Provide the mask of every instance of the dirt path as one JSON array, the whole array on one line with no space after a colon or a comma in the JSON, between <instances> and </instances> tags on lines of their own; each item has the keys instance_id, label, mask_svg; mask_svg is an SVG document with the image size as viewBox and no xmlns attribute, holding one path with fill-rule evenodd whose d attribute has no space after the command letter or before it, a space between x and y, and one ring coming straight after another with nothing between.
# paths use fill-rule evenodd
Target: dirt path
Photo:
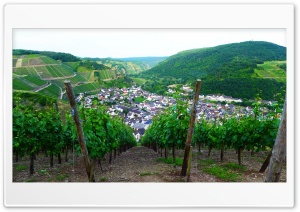
<instances>
[{"instance_id":1,"label":"dirt path","mask_svg":"<svg viewBox=\"0 0 300 212\"><path fill-rule=\"evenodd\" d=\"M18 58L16 65L16 69L17 68L22 66L22 58Z\"/></svg>"},{"instance_id":2,"label":"dirt path","mask_svg":"<svg viewBox=\"0 0 300 212\"><path fill-rule=\"evenodd\" d=\"M94 161L95 182L186 182L186 177L180 177L181 166L175 166L158 161L156 160L162 156L151 149L145 147L136 146L122 153L118 156L109 164L109 159L108 154L101 163L102 171L97 161ZM73 154L69 150L69 161L61 164L57 164L57 158L55 157L53 167L49 167L49 157L45 157L43 153L39 154L35 162L35 172L31 177L29 174L29 157L24 157L18 162L14 164L13 182L87 182L87 176L82 155L76 158L73 164ZM200 155L196 149L193 149L193 157L191 169L191 182L226 182L212 174L205 172L205 168L222 167L229 164L236 164L237 160L235 150L229 150L225 151L225 157L223 162L220 161L219 156L220 154L218 150L213 150L210 156L207 155L207 150L202 150ZM246 169L240 176L240 179L236 182L264 182L265 173L258 172L268 152L260 152L251 157L251 152L244 152L243 157L243 164ZM286 182L286 170L284 166L280 182ZM184 153L181 149L176 152L176 157L183 158ZM25 169L20 170L21 166Z\"/></svg>"},{"instance_id":3,"label":"dirt path","mask_svg":"<svg viewBox=\"0 0 300 212\"><path fill-rule=\"evenodd\" d=\"M96 178L98 177L100 182L104 180L110 182L165 182L171 180L170 178L174 170L173 166L156 161L156 159L161 156L159 155L151 149L144 147L135 147L130 149L123 153L113 161L111 165L106 166L104 172L95 172Z\"/></svg>"}]
</instances>

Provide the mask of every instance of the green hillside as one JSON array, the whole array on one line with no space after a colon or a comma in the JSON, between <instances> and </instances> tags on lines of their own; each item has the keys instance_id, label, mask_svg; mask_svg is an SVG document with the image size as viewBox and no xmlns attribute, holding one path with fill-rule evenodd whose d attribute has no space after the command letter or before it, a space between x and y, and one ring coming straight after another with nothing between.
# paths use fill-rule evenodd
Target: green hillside
<instances>
[{"instance_id":1,"label":"green hillside","mask_svg":"<svg viewBox=\"0 0 300 212\"><path fill-rule=\"evenodd\" d=\"M262 89L262 98L267 99L272 99L275 94L281 91L282 87L285 87L285 73L282 67L277 66L277 68L270 71L270 64L284 64L286 59L286 48L272 43L264 42L249 41L247 42L228 44L209 48L187 50L174 55L161 62L153 68L138 75L138 77L149 79L142 87L150 91L159 90L161 94L167 91L167 86L171 84L182 83L192 83L199 78L203 81L201 92L204 94L208 94L212 93L229 95L240 98L254 98L257 93ZM150 81L162 80L164 84L159 87ZM267 64L266 61L278 61ZM264 75L269 70L268 78ZM265 86L269 84L269 88ZM242 89L246 89L245 93Z\"/></svg>"},{"instance_id":2,"label":"green hillside","mask_svg":"<svg viewBox=\"0 0 300 212\"><path fill-rule=\"evenodd\" d=\"M224 76L235 76L237 71L245 70L251 68L255 68L257 64L261 64L265 61L280 60L286 60L286 48L281 46L266 42L260 42L251 41L247 42L228 44L209 48L195 49L183 51L171 56L153 68L143 74L148 75L155 74L161 76L169 76L177 78L192 79L202 77L208 74L220 73L220 77Z\"/></svg>"}]
</instances>

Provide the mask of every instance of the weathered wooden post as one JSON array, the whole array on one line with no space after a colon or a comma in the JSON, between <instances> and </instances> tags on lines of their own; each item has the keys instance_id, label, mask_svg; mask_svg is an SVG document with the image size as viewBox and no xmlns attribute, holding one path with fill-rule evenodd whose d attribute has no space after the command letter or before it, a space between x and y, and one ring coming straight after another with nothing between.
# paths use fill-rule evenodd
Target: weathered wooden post
<instances>
[{"instance_id":1,"label":"weathered wooden post","mask_svg":"<svg viewBox=\"0 0 300 212\"><path fill-rule=\"evenodd\" d=\"M81 125L77 108L76 104L75 97L71 84L69 80L67 80L63 83L65 84L66 92L67 94L69 99L72 112L77 131L78 139L80 145L81 151L82 154L84 159L86 170L89 180L89 182L95 182L93 167L91 163L85 141L84 137L84 133Z\"/></svg>"},{"instance_id":2,"label":"weathered wooden post","mask_svg":"<svg viewBox=\"0 0 300 212\"><path fill-rule=\"evenodd\" d=\"M190 182L190 176L191 168L192 154L192 146L190 146L189 158L188 161L187 176L187 182Z\"/></svg>"},{"instance_id":3,"label":"weathered wooden post","mask_svg":"<svg viewBox=\"0 0 300 212\"><path fill-rule=\"evenodd\" d=\"M265 183L266 182L279 182L282 169L284 160L286 157L286 100L285 100L281 119L275 143L273 147L272 154L266 175Z\"/></svg>"},{"instance_id":4,"label":"weathered wooden post","mask_svg":"<svg viewBox=\"0 0 300 212\"><path fill-rule=\"evenodd\" d=\"M199 97L201 84L202 82L201 80L197 80L196 83L196 89L193 101L191 112L191 116L189 126L188 133L185 146L185 151L182 168L181 172L181 176L186 176L188 163L188 159L189 155L191 142L194 129L196 114L196 105L198 101Z\"/></svg>"}]
</instances>

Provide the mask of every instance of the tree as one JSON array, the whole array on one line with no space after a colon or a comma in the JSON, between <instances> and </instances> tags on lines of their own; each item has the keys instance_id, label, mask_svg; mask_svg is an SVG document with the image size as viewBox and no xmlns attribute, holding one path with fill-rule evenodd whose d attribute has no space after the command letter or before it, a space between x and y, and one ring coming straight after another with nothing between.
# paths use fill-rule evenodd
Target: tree
<instances>
[{"instance_id":1,"label":"tree","mask_svg":"<svg viewBox=\"0 0 300 212\"><path fill-rule=\"evenodd\" d=\"M276 139L273 149L272 154L268 168L268 170L266 176L265 182L279 182L282 169L286 156L286 101L285 99L281 120Z\"/></svg>"}]
</instances>

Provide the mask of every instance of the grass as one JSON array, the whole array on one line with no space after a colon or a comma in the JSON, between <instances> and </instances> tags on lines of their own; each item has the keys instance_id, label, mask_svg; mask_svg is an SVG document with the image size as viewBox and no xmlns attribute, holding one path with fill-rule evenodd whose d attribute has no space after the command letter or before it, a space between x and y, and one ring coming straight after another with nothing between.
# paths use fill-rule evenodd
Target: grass
<instances>
[{"instance_id":1,"label":"grass","mask_svg":"<svg viewBox=\"0 0 300 212\"><path fill-rule=\"evenodd\" d=\"M242 172L247 170L247 168L243 165L239 165L235 163L229 163L222 165L225 169L226 168L236 171L242 171Z\"/></svg>"},{"instance_id":2,"label":"grass","mask_svg":"<svg viewBox=\"0 0 300 212\"><path fill-rule=\"evenodd\" d=\"M225 181L234 182L240 181L241 177L240 179L241 174L239 173L232 172L232 171L222 167L213 165L214 166L207 167L203 169L203 171L211 175L213 175Z\"/></svg>"},{"instance_id":3,"label":"grass","mask_svg":"<svg viewBox=\"0 0 300 212\"><path fill-rule=\"evenodd\" d=\"M101 177L100 181L102 182L106 182L107 180L107 178L105 177Z\"/></svg>"},{"instance_id":4,"label":"grass","mask_svg":"<svg viewBox=\"0 0 300 212\"><path fill-rule=\"evenodd\" d=\"M216 164L215 161L209 158L209 159L199 161L200 167L202 168L203 172L213 175L225 181L230 182L236 182L241 180L241 172L242 172L246 171L246 167L242 165L239 165L235 163L229 162L231 163L221 164Z\"/></svg>"},{"instance_id":5,"label":"grass","mask_svg":"<svg viewBox=\"0 0 300 212\"><path fill-rule=\"evenodd\" d=\"M168 164L172 164L174 166L182 166L183 163L183 159L181 158L176 158L175 160L175 164L172 157L170 157L166 159L167 158L160 158L162 157L156 159L157 162L162 162Z\"/></svg>"},{"instance_id":6,"label":"grass","mask_svg":"<svg viewBox=\"0 0 300 212\"><path fill-rule=\"evenodd\" d=\"M151 175L153 174L150 172L142 172L138 175L142 176L146 176Z\"/></svg>"},{"instance_id":7,"label":"grass","mask_svg":"<svg viewBox=\"0 0 300 212\"><path fill-rule=\"evenodd\" d=\"M65 179L69 177L69 175L67 174L61 174L56 176L56 180L60 181L64 181Z\"/></svg>"},{"instance_id":8,"label":"grass","mask_svg":"<svg viewBox=\"0 0 300 212\"><path fill-rule=\"evenodd\" d=\"M39 170L39 173L42 174L47 174L47 170Z\"/></svg>"},{"instance_id":9,"label":"grass","mask_svg":"<svg viewBox=\"0 0 300 212\"><path fill-rule=\"evenodd\" d=\"M25 165L16 165L15 169L18 171L20 171L28 169L29 168Z\"/></svg>"},{"instance_id":10,"label":"grass","mask_svg":"<svg viewBox=\"0 0 300 212\"><path fill-rule=\"evenodd\" d=\"M202 166L206 166L210 165L215 164L214 160L209 158L209 159L199 161L200 165Z\"/></svg>"}]
</instances>

